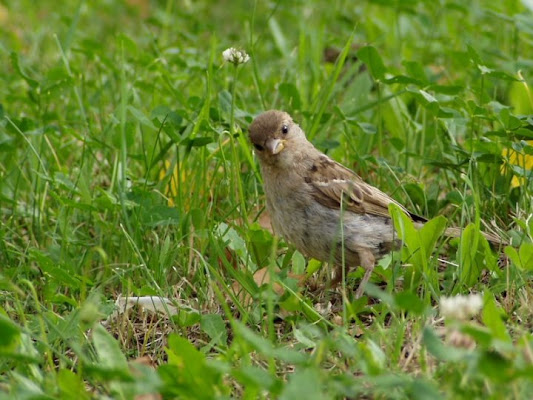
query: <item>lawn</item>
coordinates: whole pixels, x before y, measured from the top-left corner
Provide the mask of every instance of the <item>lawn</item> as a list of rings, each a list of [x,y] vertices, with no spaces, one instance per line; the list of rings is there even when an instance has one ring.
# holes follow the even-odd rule
[[[533,5],[530,0],[456,2],[451,0],[295,1],[40,1],[0,1],[0,230],[0,399],[176,398],[189,399],[493,398],[530,399],[533,389]],[[259,112],[275,108],[289,112],[315,146],[430,222],[418,229],[395,208],[390,211],[404,246],[379,261],[363,298],[353,296],[364,271],[352,265],[341,288],[328,289],[332,266],[305,257],[272,232],[258,164],[248,138],[248,127]],[[250,58],[244,63],[231,63],[222,56],[228,47],[244,51]],[[481,231],[502,237],[501,246],[490,246]],[[446,238],[445,227],[460,227],[462,237]]]

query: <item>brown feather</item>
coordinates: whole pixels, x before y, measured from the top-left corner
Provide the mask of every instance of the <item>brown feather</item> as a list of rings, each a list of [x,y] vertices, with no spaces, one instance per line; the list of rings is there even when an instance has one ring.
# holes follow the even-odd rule
[[[378,189],[366,183],[354,172],[331,159],[317,149],[307,140],[303,131],[286,112],[271,110],[258,116],[250,125],[249,135],[261,165],[267,204],[274,230],[307,256],[335,263],[336,275],[331,284],[339,283],[344,275],[344,266],[362,266],[366,271],[356,292],[356,298],[361,297],[377,260],[399,244],[392,225],[389,209],[389,204],[395,204],[420,227],[427,220],[411,213],[399,203]],[[450,227],[445,233],[450,236],[460,236],[460,230]],[[490,241],[497,244],[502,241],[491,234],[483,234]]]
[[[426,222],[424,218],[411,213],[402,205],[378,189],[366,183],[354,172],[335,161],[324,155],[321,155],[314,165],[308,172],[309,175],[303,178],[314,188],[313,194],[317,202],[329,208],[339,209],[342,203],[345,210],[351,211],[359,214],[364,213],[386,217],[390,217],[388,208],[389,204],[393,203],[397,205],[416,222]]]
[[[503,245],[508,245],[509,243],[501,237],[494,234],[482,231],[483,232],[479,232],[485,237],[485,239],[494,245],[498,246]],[[450,227],[445,230],[444,234],[448,237],[457,238],[461,237],[462,231],[462,229],[455,227]]]

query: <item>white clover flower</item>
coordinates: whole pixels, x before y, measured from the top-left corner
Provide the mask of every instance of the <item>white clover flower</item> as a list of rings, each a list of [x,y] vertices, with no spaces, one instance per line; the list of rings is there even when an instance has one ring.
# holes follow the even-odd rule
[[[457,295],[453,297],[441,297],[439,305],[441,315],[446,318],[452,318],[460,320],[465,320],[474,316],[480,311],[483,305],[483,301],[480,294],[471,294],[469,295]]]
[[[248,54],[243,50],[240,50],[232,47],[223,51],[222,55],[224,60],[228,62],[232,63],[237,66],[237,65],[246,63],[250,58]]]

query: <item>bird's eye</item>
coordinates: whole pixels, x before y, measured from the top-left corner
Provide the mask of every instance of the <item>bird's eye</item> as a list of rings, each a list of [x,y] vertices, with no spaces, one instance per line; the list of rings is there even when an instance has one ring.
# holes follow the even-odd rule
[[[253,144],[256,150],[261,151],[265,150],[264,149],[263,146],[262,146],[258,144]]]
[[[289,129],[288,125],[283,125],[282,128],[282,132],[283,134],[287,134],[289,130]]]

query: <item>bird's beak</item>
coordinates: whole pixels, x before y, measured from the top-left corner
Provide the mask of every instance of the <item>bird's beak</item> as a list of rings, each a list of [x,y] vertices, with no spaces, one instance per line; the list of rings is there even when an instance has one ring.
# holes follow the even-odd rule
[[[285,145],[285,140],[274,138],[273,139],[269,139],[265,144],[266,147],[271,154],[274,155],[278,154],[284,149]]]

